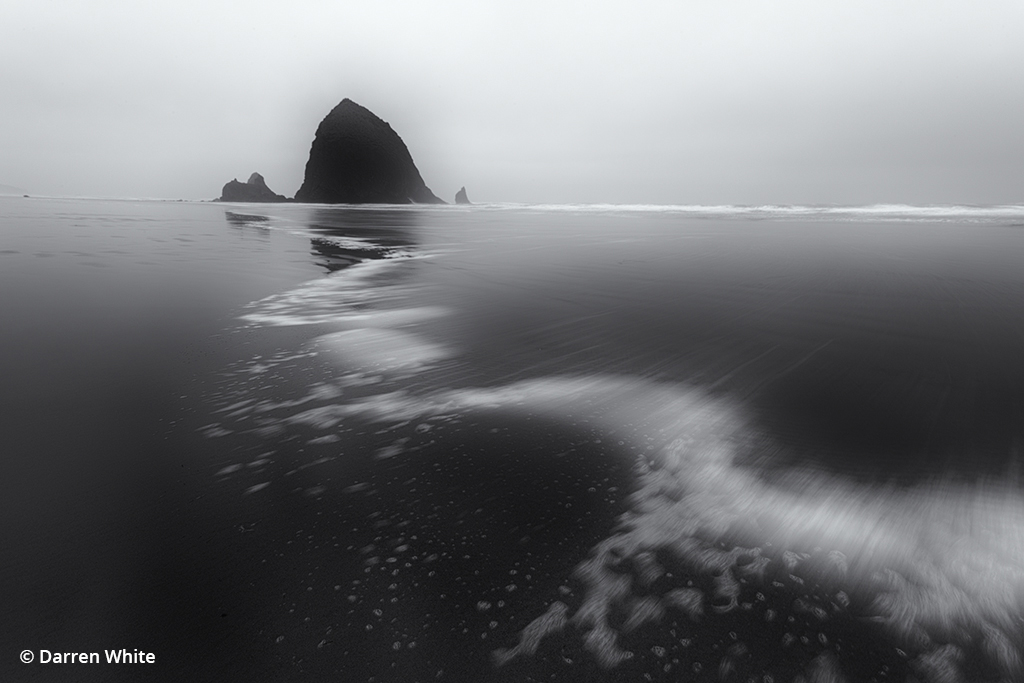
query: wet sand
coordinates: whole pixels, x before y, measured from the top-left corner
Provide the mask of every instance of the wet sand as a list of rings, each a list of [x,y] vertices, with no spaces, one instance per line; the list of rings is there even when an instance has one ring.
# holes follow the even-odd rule
[[[77,651],[124,646],[156,652],[160,665],[147,671],[82,669],[81,680],[653,680],[958,680],[1013,680],[1020,670],[1024,511],[1019,495],[1024,323],[1023,232],[1003,218],[934,222],[698,216],[620,211],[316,209],[278,206],[257,217],[219,207],[142,207],[86,203],[23,219],[2,290],[35,294],[0,299],[10,326],[5,337],[5,446],[14,458],[6,491],[5,632],[24,634],[7,645]],[[67,670],[17,665],[12,672],[29,680],[58,680]]]

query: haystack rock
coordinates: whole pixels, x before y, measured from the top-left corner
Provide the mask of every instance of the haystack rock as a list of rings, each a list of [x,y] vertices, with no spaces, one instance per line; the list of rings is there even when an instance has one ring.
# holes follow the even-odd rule
[[[421,203],[444,203],[426,186],[404,142],[390,126],[367,109],[346,98],[329,113],[319,125],[312,144],[303,182],[295,197],[296,201],[314,203],[381,203],[398,204]]]
[[[468,198],[464,185],[456,194],[455,199],[455,204],[471,204]]]
[[[277,194],[270,190],[262,176],[258,173],[253,173],[245,184],[235,179],[227,183],[223,188],[219,201],[234,202],[280,202],[289,201],[286,197]]]

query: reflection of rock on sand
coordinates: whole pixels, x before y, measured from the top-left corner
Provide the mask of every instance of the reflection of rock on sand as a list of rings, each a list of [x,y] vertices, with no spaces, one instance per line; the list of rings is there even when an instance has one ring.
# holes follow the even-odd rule
[[[307,228],[317,235],[311,239],[312,254],[319,265],[331,273],[368,260],[408,257],[414,255],[418,240],[416,233],[421,218],[416,211],[409,209],[350,207],[333,207],[314,210],[310,216]]]
[[[391,208],[332,207],[312,211],[304,227],[315,235],[311,239],[312,253],[317,264],[329,272],[328,276],[315,279],[288,291],[253,303],[242,317],[250,323],[277,326],[331,324],[348,329],[355,327],[381,328],[407,326],[447,314],[447,310],[434,306],[407,306],[413,290],[409,281],[413,273],[410,265],[418,259],[430,257],[417,249],[419,216],[415,210]],[[393,347],[400,335],[393,335],[388,343]],[[349,335],[357,345],[359,337]]]
[[[413,208],[344,206],[317,208],[310,213],[307,226],[312,232],[328,237],[352,237],[369,241],[384,247],[408,249],[417,245],[419,241],[417,231],[421,223],[421,215],[419,210]]]

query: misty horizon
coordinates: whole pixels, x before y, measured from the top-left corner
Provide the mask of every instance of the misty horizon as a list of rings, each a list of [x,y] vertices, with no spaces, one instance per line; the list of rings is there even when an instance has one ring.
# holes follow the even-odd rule
[[[797,1],[770,7],[750,2],[678,6],[654,2],[630,8],[535,4],[511,10],[454,2],[428,8],[400,2],[355,9],[313,2],[287,8],[268,3],[203,5],[183,3],[138,7],[115,1],[89,5],[21,3],[4,11],[0,44],[2,105],[0,184],[38,195],[212,199],[227,180],[259,171],[274,191],[292,197],[300,184],[313,133],[328,111],[347,96],[389,122],[406,143],[428,187],[448,202],[463,185],[474,202],[711,205],[1019,204],[1024,200],[1024,133],[1018,124],[1024,93],[1013,85],[1024,51],[1017,36],[1024,23],[1024,9],[1018,3],[864,3],[844,8]]]

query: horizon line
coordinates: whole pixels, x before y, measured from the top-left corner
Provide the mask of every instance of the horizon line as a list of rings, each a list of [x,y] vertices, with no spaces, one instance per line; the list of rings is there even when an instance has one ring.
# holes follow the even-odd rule
[[[509,201],[475,202],[471,204],[422,204],[418,203],[400,204],[332,204],[293,202],[224,202],[217,199],[202,199],[188,198],[34,194],[26,192],[21,194],[0,194],[1,199],[29,199],[107,201],[178,202],[212,204],[258,206],[291,205],[317,207],[379,207],[417,209],[429,208],[469,210],[475,208],[515,208],[548,210],[571,209],[620,210],[644,211],[649,210],[674,210],[685,212],[725,210],[755,212],[786,212],[799,213],[856,211],[860,212],[895,213],[936,210],[983,211],[988,212],[1000,211],[1011,213],[1024,212],[1024,203],[994,203],[988,204],[879,202],[859,204],[829,203],[675,203],[652,203],[638,202],[620,203],[598,202],[513,202]]]

